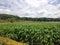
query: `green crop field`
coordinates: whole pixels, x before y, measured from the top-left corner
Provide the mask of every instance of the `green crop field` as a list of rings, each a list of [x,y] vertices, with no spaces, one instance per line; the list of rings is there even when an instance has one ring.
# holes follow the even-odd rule
[[[16,41],[20,42],[24,42],[29,44],[30,45],[60,45],[60,23],[56,22],[57,23],[53,22],[20,22],[18,23],[0,23],[0,36],[3,37],[7,37]]]

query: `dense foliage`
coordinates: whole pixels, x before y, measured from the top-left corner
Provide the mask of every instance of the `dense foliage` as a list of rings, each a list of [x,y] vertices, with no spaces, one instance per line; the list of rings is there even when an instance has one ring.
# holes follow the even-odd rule
[[[60,23],[44,23],[36,22],[38,23],[34,22],[33,23],[31,22],[32,23],[28,22],[30,23],[25,22],[23,23],[17,23],[19,24],[15,23],[13,23],[7,24],[9,23],[5,24],[0,24],[0,36],[7,37],[17,41],[20,42],[20,41],[23,42],[29,43],[29,45],[60,45]],[[26,23],[27,23],[27,24],[26,25]]]

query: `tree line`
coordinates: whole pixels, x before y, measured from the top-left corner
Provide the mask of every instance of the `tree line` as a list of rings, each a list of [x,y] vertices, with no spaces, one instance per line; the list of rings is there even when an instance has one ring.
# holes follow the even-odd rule
[[[23,20],[32,21],[45,21],[43,22],[48,21],[46,22],[53,21],[60,21],[60,18],[32,18],[24,17],[19,19]]]
[[[47,22],[53,22],[51,21],[57,22],[58,21],[59,23],[60,19],[60,18],[34,18],[28,17],[30,18],[26,17],[21,17],[12,15],[6,14],[0,14],[0,20],[3,20],[11,22],[15,22],[16,21],[17,22],[21,20],[24,21],[34,21]]]

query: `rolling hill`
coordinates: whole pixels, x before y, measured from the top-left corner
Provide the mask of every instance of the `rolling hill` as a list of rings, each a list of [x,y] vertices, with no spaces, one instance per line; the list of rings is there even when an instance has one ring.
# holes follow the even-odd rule
[[[0,14],[0,22],[14,22],[19,20],[20,18],[20,17],[8,14]]]

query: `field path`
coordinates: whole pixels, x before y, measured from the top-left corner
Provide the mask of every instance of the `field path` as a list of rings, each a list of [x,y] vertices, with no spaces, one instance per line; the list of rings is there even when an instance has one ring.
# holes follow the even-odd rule
[[[3,43],[5,45],[28,45],[25,43],[17,42],[13,40],[6,38],[0,37],[0,43]]]

